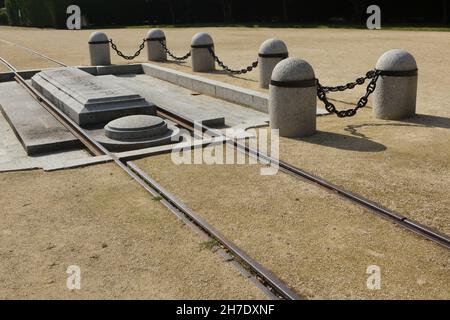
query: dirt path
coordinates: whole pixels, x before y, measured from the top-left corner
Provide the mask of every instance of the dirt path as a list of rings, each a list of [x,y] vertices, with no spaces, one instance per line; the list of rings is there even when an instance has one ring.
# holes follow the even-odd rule
[[[140,160],[138,163],[147,173],[178,196],[203,217],[269,269],[273,271],[301,294],[313,299],[450,299],[450,254],[447,250],[398,227],[312,184],[303,182],[281,173],[275,176],[260,176],[259,166],[217,165],[171,165],[170,154]],[[369,291],[366,286],[367,279],[366,270],[371,265],[378,265],[382,271],[382,291]]]
[[[169,47],[179,56],[189,51],[191,37],[198,32],[207,32],[211,34],[215,42],[217,52],[225,63],[235,68],[245,66],[256,58],[260,44],[266,39],[276,37],[284,40],[288,46],[291,56],[303,58],[310,62],[315,69],[317,77],[326,85],[342,84],[352,80],[374,67],[381,54],[390,49],[401,48],[408,50],[415,56],[420,69],[418,112],[450,117],[450,104],[447,93],[443,88],[450,87],[450,78],[445,73],[437,77],[450,63],[450,56],[447,52],[450,41],[450,32],[403,31],[383,30],[379,31],[330,29],[280,29],[258,28],[169,28],[165,30]],[[44,29],[0,27],[0,38],[27,46],[70,65],[89,65],[87,42],[89,35],[93,30],[75,31]],[[145,28],[140,29],[114,29],[102,30],[112,37],[124,53],[134,53],[147,32]],[[234,78],[221,73],[201,75],[217,80],[258,90],[258,71]],[[163,65],[190,73],[190,61],[185,65],[177,65],[170,62]],[[361,91],[336,96],[350,102],[357,99]],[[29,68],[35,66],[33,62],[23,59],[16,62],[20,68]],[[127,62],[113,54],[113,63],[123,64]],[[146,56],[144,52],[135,62],[146,62]],[[15,55],[0,51],[0,55],[4,55],[11,59]]]
[[[450,97],[446,88],[450,87],[450,77],[445,71],[450,62],[449,47],[450,33],[436,32],[304,29],[202,28],[165,29],[169,47],[180,56],[188,50],[191,37],[197,32],[209,32],[214,38],[217,52],[223,61],[232,67],[242,67],[255,59],[259,45],[269,37],[279,37],[287,43],[291,56],[304,58],[312,64],[319,79],[326,85],[337,85],[353,80],[373,67],[381,53],[394,48],[404,48],[416,56],[419,67],[418,117],[407,121],[379,121],[372,117],[370,108],[359,113],[357,117],[344,120],[331,116],[318,118],[318,135],[304,139],[281,139],[282,159],[374,200],[444,232],[450,233],[449,203],[447,192],[450,181]],[[335,298],[450,298],[448,253],[348,204],[339,202],[287,178],[278,176],[273,180],[261,180],[255,168],[223,167],[172,167],[165,156],[142,161],[149,172],[205,216],[214,225],[223,225],[223,233],[243,245],[250,254],[287,280],[291,281],[300,292],[312,298],[328,297]],[[93,30],[73,31],[0,27],[0,38],[25,45],[70,65],[88,65],[87,39]],[[51,67],[55,65],[19,48],[0,42],[0,54],[21,69]],[[107,33],[125,53],[135,52],[147,29],[107,29]],[[364,280],[367,276],[364,271],[370,263],[382,266],[385,284],[381,292],[367,291]],[[257,71],[237,78],[218,73],[201,75],[206,77],[252,89],[258,90]],[[1,189],[11,190],[8,210],[23,210],[17,203],[21,188],[30,188],[34,193],[34,187],[18,183],[11,189],[7,178]],[[357,101],[364,91],[360,89],[331,97],[344,101],[336,104],[339,108],[350,107],[347,103]],[[163,63],[168,67],[190,72],[190,62],[185,64]],[[111,219],[108,226],[117,232],[122,230]],[[31,255],[28,250],[36,250],[32,243],[21,253]],[[130,234],[127,230],[120,240],[126,242]],[[112,63],[126,63],[114,55]],[[58,274],[58,283],[64,280],[65,274]],[[41,257],[34,257],[31,264],[40,262]],[[145,53],[135,62],[145,62]],[[154,292],[145,290],[137,286],[136,292]],[[93,290],[95,295],[112,294]],[[179,290],[174,295],[192,294]],[[9,224],[15,225],[14,217],[9,217]],[[105,228],[105,238],[113,237]],[[13,279],[9,279],[8,285],[14,289]],[[23,295],[30,291],[17,288]],[[201,296],[207,296],[211,293],[206,290]],[[54,213],[50,218],[55,220],[58,215]],[[155,289],[158,297],[163,293]]]
[[[281,138],[280,150],[281,158],[285,161],[343,187],[348,190],[362,195],[406,216],[450,235],[450,199],[447,195],[450,182],[450,119],[442,117],[421,115],[412,119],[401,121],[387,121],[374,119],[370,110],[364,110],[354,118],[336,121],[334,116],[322,117],[318,119],[319,132],[314,136],[300,139]]]
[[[153,200],[128,177],[113,165],[103,165],[82,169],[51,173],[34,172],[1,174],[0,179],[0,272],[0,299],[264,299],[262,292],[209,249],[202,238],[175,218],[164,206]],[[66,288],[67,268],[73,265],[79,266],[81,270],[81,290],[72,292]]]

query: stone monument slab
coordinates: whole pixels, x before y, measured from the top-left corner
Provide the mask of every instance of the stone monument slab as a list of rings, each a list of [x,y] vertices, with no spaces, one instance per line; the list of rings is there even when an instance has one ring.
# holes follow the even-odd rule
[[[61,68],[41,72],[35,75],[32,79],[32,85],[43,94],[48,99],[73,119],[77,123],[81,126],[108,122],[117,118],[137,114],[155,115],[156,109],[154,105],[146,101],[143,97],[128,89],[122,87],[114,76],[109,76],[97,77],[76,68]]]

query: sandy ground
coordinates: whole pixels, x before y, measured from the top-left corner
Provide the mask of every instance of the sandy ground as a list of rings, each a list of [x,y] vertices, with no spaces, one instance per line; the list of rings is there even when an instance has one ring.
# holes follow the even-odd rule
[[[151,198],[113,164],[54,173],[35,172],[0,174],[0,181],[0,283],[0,299],[264,299],[262,292],[237,272],[238,271],[204,246],[204,239],[180,222],[163,206]],[[81,291],[69,291],[66,286],[67,277],[66,270],[71,264],[81,267]]]
[[[18,69],[38,69],[55,67],[57,65],[55,63],[42,58],[38,56],[33,53],[13,45],[12,43],[6,42],[0,40],[0,56],[5,59],[11,64]],[[10,72],[9,68],[0,63],[2,72]],[[26,67],[22,67],[23,64]]]
[[[402,229],[348,202],[309,183],[303,182],[282,173],[275,176],[260,176],[259,167],[247,165],[237,166],[178,165],[171,164],[170,155],[162,155],[137,161],[140,167],[179,197],[253,257],[274,272],[301,294],[312,299],[326,298],[335,299],[450,299],[450,255],[447,250]],[[366,269],[372,265],[380,266],[382,271],[382,291],[368,291]]]
[[[337,85],[353,80],[373,67],[381,53],[394,48],[403,48],[415,54],[419,67],[418,117],[407,121],[382,121],[373,119],[370,109],[360,112],[357,117],[344,120],[331,116],[318,119],[318,135],[302,140],[282,139],[281,150],[282,159],[332,181],[444,232],[450,233],[448,189],[450,182],[449,166],[450,144],[450,103],[446,88],[450,87],[450,77],[442,73],[450,63],[449,47],[450,33],[441,32],[384,31],[305,29],[197,28],[165,29],[170,48],[179,56],[188,51],[191,35],[201,31],[209,32],[215,40],[217,54],[231,67],[242,67],[255,59],[259,45],[267,38],[278,37],[287,43],[291,56],[302,57],[312,64],[319,79],[326,85]],[[324,297],[348,298],[355,297],[449,298],[449,257],[447,253],[376,218],[372,218],[355,207],[328,199],[328,194],[293,182],[286,177],[265,181],[250,169],[177,167],[159,171],[166,159],[161,157],[144,163],[149,172],[199,210],[214,224],[224,223],[223,229],[230,238],[245,246],[246,250],[286,279],[290,279],[299,291],[313,298]],[[65,31],[0,27],[0,38],[28,46],[70,65],[88,65],[87,40],[91,31]],[[52,66],[48,62],[0,40],[0,54],[21,69]],[[142,29],[105,30],[126,54],[134,51],[148,30]],[[364,281],[367,264],[382,264],[386,279],[382,292],[367,292]],[[202,76],[258,90],[257,72],[234,78],[218,72]],[[340,108],[348,108],[364,91],[360,89],[331,96],[343,102],[336,105]],[[164,66],[190,72],[190,62],[185,64],[163,63]],[[220,203],[223,208],[217,212],[217,195],[227,195]],[[270,212],[277,217],[270,216],[258,222],[261,212]],[[256,199],[249,208],[244,203],[253,193]],[[114,55],[113,63],[127,63]],[[135,62],[146,62],[145,53]],[[198,181],[197,190],[188,184]],[[277,259],[287,262],[282,267]],[[295,243],[290,251],[287,243]]]
[[[315,136],[299,139],[281,138],[280,151],[281,159],[296,166],[379,203],[408,217],[430,226],[446,234],[450,234],[450,200],[448,193],[450,182],[450,119],[438,116],[422,115],[406,121],[391,121],[377,120],[372,117],[370,110],[364,110],[356,118],[337,121],[334,117],[322,117],[318,119],[319,132]]]
[[[306,59],[314,68],[317,76],[324,85],[337,85],[353,80],[375,66],[377,60],[385,51],[396,48],[402,48],[408,50],[416,57],[420,70],[419,96],[418,109],[419,113],[433,113],[450,116],[449,102],[443,89],[450,86],[450,77],[438,77],[439,85],[436,85],[436,75],[450,64],[450,55],[446,54],[450,40],[450,32],[403,31],[383,30],[379,31],[330,29],[280,29],[258,28],[169,28],[164,30],[166,34],[169,48],[177,55],[183,55],[189,50],[191,37],[198,32],[208,32],[214,37],[217,52],[224,62],[233,68],[245,66],[256,59],[260,44],[265,40],[272,37],[280,38],[286,42],[291,56]],[[93,30],[74,31],[43,29],[0,27],[0,38],[27,46],[70,65],[89,65],[87,42],[89,35]],[[102,30],[112,37],[123,52],[129,54],[134,53],[148,30],[144,29],[114,29]],[[251,88],[258,89],[258,71],[242,76],[234,77],[221,73],[202,75],[218,80]],[[180,67],[173,63],[167,63],[163,65],[190,72],[190,61]],[[35,66],[29,60],[17,61],[19,68],[29,68]],[[344,101],[353,102],[361,92],[344,95]],[[4,43],[0,42],[0,55],[12,59],[4,51]],[[122,64],[127,62],[114,55],[113,62]],[[135,62],[146,62],[145,51]],[[13,56],[21,54],[17,52]]]

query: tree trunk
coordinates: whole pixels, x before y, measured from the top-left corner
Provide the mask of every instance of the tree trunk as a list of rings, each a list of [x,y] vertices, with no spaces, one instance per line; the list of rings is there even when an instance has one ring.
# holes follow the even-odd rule
[[[443,6],[443,24],[446,25],[448,24],[448,2],[447,0],[443,0],[442,2]]]
[[[222,0],[222,6],[224,23],[227,23],[232,21],[233,20],[232,11],[232,0]]]
[[[174,1],[172,0],[168,0],[169,10],[172,22],[172,24],[175,24],[176,22],[176,18],[174,5]]]
[[[289,21],[288,6],[288,0],[284,0],[282,1],[283,9],[283,22],[287,23]]]

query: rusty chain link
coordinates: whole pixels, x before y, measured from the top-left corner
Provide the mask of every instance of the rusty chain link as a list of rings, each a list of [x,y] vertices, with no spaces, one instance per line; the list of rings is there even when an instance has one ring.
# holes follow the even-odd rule
[[[130,56],[125,55],[118,49],[116,45],[111,38],[109,41],[113,50],[117,53],[117,55],[127,60],[132,60],[139,56],[142,51],[145,47],[145,44],[146,40],[144,39],[138,50],[134,55]]]
[[[327,111],[335,114],[341,118],[356,116],[358,110],[366,106],[367,105],[369,96],[376,90],[377,83],[382,71],[374,69],[367,72],[365,77],[361,77],[352,82],[334,87],[323,86],[317,81],[317,95],[319,100],[323,102]],[[353,89],[357,86],[362,85],[371,78],[371,82],[367,86],[366,94],[360,98],[355,108],[341,111],[337,110],[334,104],[330,102],[327,97],[327,93],[334,92],[342,92],[348,90]],[[232,74],[245,74],[258,67],[259,61],[257,60],[246,68],[239,70],[234,70],[225,65],[215,53],[213,47],[207,47],[208,51],[220,67],[224,70]],[[130,56],[125,55],[119,50],[111,38],[109,41],[113,50],[121,57],[127,60],[132,60],[139,56],[144,48],[145,48],[145,38],[134,55]],[[181,57],[175,56],[167,47],[163,40],[159,40],[159,43],[168,55],[177,61],[182,61],[191,57],[191,51]]]
[[[330,87],[324,86],[322,87],[323,89],[326,93],[331,92],[342,92],[350,89],[354,89],[357,86],[362,85],[364,84],[366,80],[374,78],[376,71],[377,70],[369,70],[371,71],[367,72],[365,77],[361,77],[357,79],[353,82],[348,83],[344,85],[334,86],[336,87]]]
[[[369,96],[376,90],[377,82],[381,74],[381,71],[376,69],[368,72],[365,78],[360,78],[356,81],[362,82],[360,79],[364,79],[364,83],[366,79],[372,79],[367,88],[366,93],[358,102],[355,108],[346,110],[338,111],[333,103],[329,102],[326,95],[327,91],[325,90],[326,89],[334,89],[340,87],[331,88],[333,87],[323,87],[319,82],[317,89],[317,95],[319,99],[325,104],[325,108],[328,112],[336,114],[339,118],[352,117],[356,115],[357,111],[367,105]],[[342,87],[346,87],[346,89],[342,90],[337,89],[336,91],[344,91],[353,88],[360,83],[356,82],[351,84],[351,86],[347,88],[347,86],[339,86]],[[328,92],[336,92],[332,90],[330,90]]]
[[[187,59],[191,56],[191,51],[190,51],[185,55],[181,57],[176,56],[169,50],[167,46],[164,42],[164,40],[159,40],[159,42],[162,47],[167,54],[175,60],[178,61],[183,61]]]
[[[211,55],[220,67],[224,70],[232,74],[245,74],[252,71],[253,69],[257,68],[258,64],[259,64],[258,60],[257,60],[251,64],[251,65],[246,68],[239,70],[234,70],[225,65],[219,58],[215,53],[213,48],[209,46],[208,50]]]

